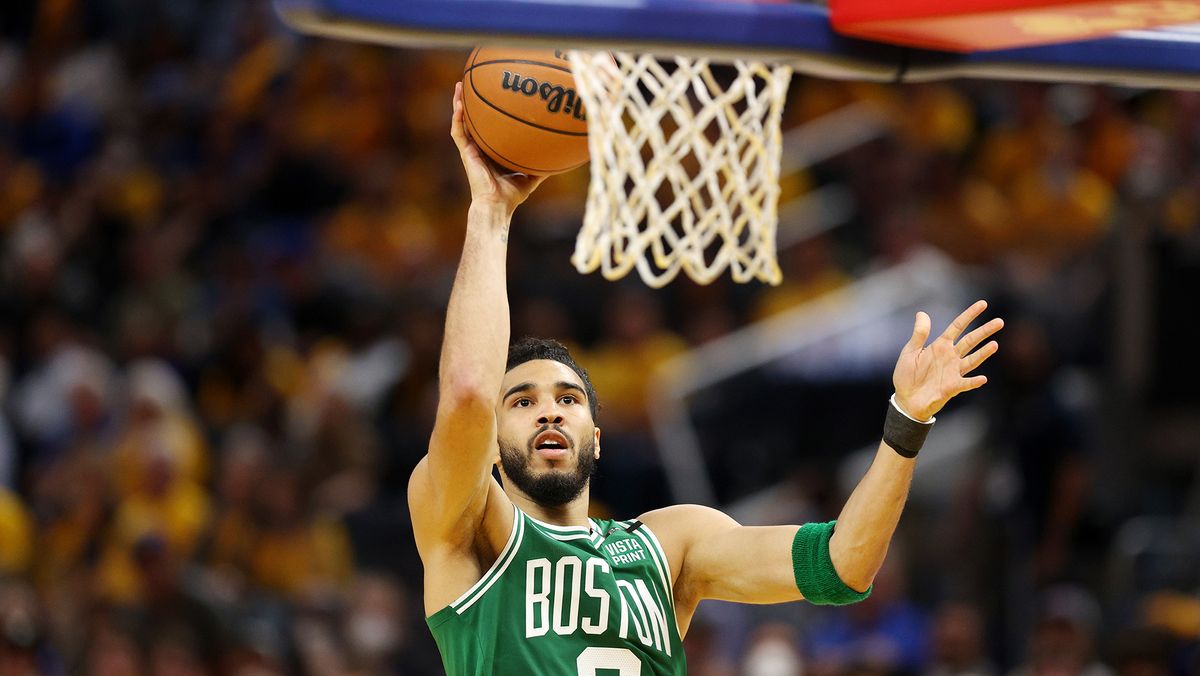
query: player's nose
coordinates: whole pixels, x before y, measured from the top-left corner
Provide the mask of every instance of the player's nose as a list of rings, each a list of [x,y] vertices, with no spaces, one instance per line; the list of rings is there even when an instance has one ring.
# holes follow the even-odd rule
[[[549,424],[561,424],[563,421],[563,415],[555,407],[549,409],[543,410],[540,414],[537,421],[539,426]]]

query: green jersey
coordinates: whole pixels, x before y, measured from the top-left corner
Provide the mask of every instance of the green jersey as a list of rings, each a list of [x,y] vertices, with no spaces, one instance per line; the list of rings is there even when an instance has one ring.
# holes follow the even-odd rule
[[[456,601],[427,618],[449,676],[662,676],[686,674],[686,663],[674,612],[670,570],[664,552],[654,533],[639,521],[589,520],[590,527],[561,527],[540,522],[515,508],[514,527],[505,547],[484,576]]]

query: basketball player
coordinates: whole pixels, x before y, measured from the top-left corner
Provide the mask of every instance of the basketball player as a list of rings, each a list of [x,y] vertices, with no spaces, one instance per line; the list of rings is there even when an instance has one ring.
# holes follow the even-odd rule
[[[543,179],[499,172],[464,133],[461,85],[455,91],[452,131],[473,192],[463,252],[449,303],[440,366],[440,402],[428,454],[412,473],[409,498],[416,542],[425,568],[424,600],[430,626],[449,674],[644,676],[686,673],[682,640],[698,603],[705,598],[764,604],[805,599],[820,604],[847,604],[867,597],[906,500],[917,453],[937,413],[952,396],[985,384],[984,376],[967,376],[998,349],[994,341],[975,349],[1003,325],[997,318],[959,338],[987,304],[977,301],[929,345],[930,317],[918,312],[912,336],[899,355],[882,441],[872,464],[834,523],[745,528],[720,511],[697,505],[672,505],[623,522],[588,518],[589,475],[601,455],[601,431],[595,424],[596,396],[587,375],[560,344],[546,340],[522,341],[510,347],[505,265],[510,217]],[[501,484],[491,474],[498,464]]]

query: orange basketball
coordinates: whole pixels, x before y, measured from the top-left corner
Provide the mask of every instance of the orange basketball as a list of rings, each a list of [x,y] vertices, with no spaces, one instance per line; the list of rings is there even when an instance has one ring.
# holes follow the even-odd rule
[[[584,164],[589,159],[586,116],[565,53],[555,50],[496,48],[481,47],[474,50],[466,63],[463,81],[464,116],[468,132],[483,152],[502,166],[517,172],[533,175],[548,175],[564,172]]]

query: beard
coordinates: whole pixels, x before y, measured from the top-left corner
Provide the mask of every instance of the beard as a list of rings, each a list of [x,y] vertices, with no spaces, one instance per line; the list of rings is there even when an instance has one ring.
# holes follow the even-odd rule
[[[588,442],[577,450],[576,464],[573,469],[550,469],[536,476],[530,467],[534,451],[531,438],[524,451],[515,445],[499,441],[501,464],[505,475],[515,486],[540,505],[551,507],[557,507],[567,504],[579,496],[587,485],[595,469],[595,439],[590,437]]]

